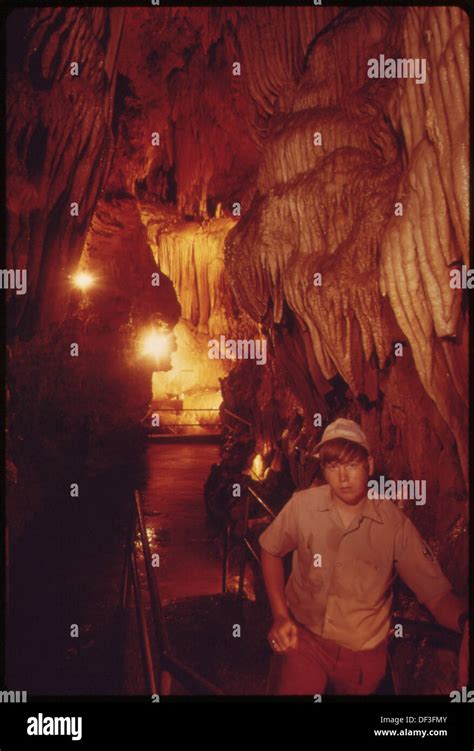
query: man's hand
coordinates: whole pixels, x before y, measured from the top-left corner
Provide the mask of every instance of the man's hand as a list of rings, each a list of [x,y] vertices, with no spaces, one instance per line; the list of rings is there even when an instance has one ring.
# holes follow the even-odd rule
[[[451,590],[436,599],[425,603],[438,623],[446,628],[459,632],[459,627],[458,622],[461,614],[468,611],[468,605],[465,598],[460,598]]]
[[[459,686],[468,686],[468,675],[469,653],[469,620],[465,621],[461,645],[459,655]]]
[[[279,653],[287,651],[290,648],[297,648],[298,644],[298,628],[296,623],[290,618],[283,616],[279,616],[274,619],[273,625],[268,635],[268,638],[270,645],[275,652]]]

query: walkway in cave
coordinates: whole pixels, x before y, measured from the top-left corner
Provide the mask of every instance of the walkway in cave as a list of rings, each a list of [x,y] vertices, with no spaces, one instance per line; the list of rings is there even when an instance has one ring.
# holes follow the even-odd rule
[[[221,561],[216,535],[207,522],[203,494],[203,488],[211,466],[219,457],[219,446],[211,444],[176,443],[164,444],[151,442],[147,452],[149,477],[144,496],[144,510],[149,541],[153,551],[160,553],[159,586],[163,604],[177,598],[219,593],[221,585]]]
[[[147,453],[149,477],[143,494],[143,509],[151,552],[160,554],[160,565],[156,569],[161,600],[165,610],[170,640],[174,654],[199,673],[229,693],[263,693],[269,650],[264,639],[269,617],[260,604],[246,599],[240,604],[232,597],[221,596],[222,574],[222,542],[220,532],[214,528],[206,516],[203,487],[212,463],[218,461],[219,447],[211,444],[150,442]],[[131,613],[125,652],[124,691],[129,694],[147,693],[139,658],[137,624]],[[173,680],[171,694],[188,693]],[[232,588],[236,586],[236,571],[231,571],[228,580]],[[233,636],[234,624],[241,624],[241,638]]]

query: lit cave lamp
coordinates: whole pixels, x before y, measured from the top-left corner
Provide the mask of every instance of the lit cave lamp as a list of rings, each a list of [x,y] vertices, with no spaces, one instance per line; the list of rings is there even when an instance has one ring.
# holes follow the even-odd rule
[[[143,336],[140,343],[140,350],[142,355],[153,358],[157,362],[167,357],[171,354],[171,338],[169,334],[159,332],[155,329],[150,329]]]
[[[72,277],[72,281],[75,286],[84,292],[88,290],[94,283],[94,277],[89,273],[85,271],[79,271]]]

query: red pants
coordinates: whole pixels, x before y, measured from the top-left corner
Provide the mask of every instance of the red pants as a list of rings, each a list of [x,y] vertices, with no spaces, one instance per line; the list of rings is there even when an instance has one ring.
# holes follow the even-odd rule
[[[387,662],[387,639],[374,649],[361,651],[353,651],[315,634],[298,622],[298,647],[289,649],[286,653],[273,653],[267,685],[267,693],[271,695],[306,695],[323,694],[329,683],[331,694],[366,695],[374,693],[385,674]]]

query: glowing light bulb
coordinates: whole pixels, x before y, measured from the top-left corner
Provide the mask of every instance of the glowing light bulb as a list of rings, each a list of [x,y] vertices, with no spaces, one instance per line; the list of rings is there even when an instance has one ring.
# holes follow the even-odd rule
[[[145,334],[142,338],[140,347],[142,355],[152,357],[157,360],[169,355],[171,348],[170,338],[169,334],[160,333],[153,329]]]
[[[84,271],[80,271],[73,276],[73,281],[74,285],[83,291],[87,290],[89,288],[93,285],[94,281],[94,277],[89,273]]]

